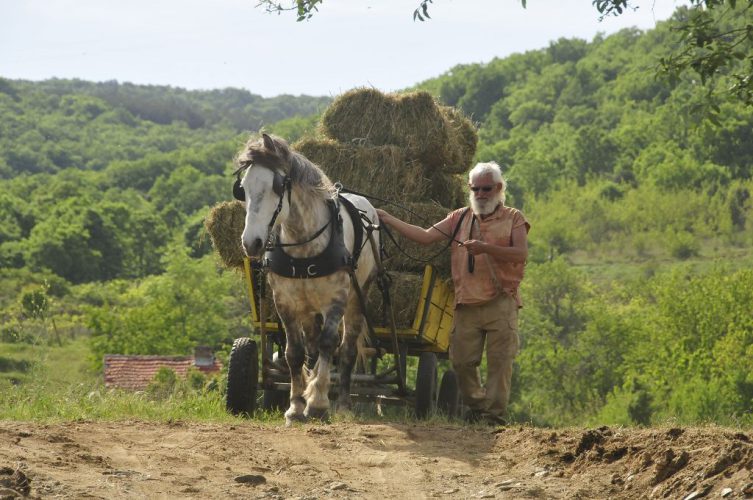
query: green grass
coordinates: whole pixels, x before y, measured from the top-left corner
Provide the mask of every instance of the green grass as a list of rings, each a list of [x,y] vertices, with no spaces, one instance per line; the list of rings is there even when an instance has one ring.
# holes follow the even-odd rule
[[[152,421],[199,420],[220,421],[224,419],[232,419],[224,411],[222,402],[217,394],[201,394],[154,400],[143,393],[128,393],[119,391],[105,392],[79,384],[66,390],[51,390],[46,386],[38,384],[32,384],[12,388],[0,395],[0,419],[47,422],[81,420],[112,420],[135,419]]]
[[[71,421],[113,421],[132,420],[162,422],[185,421],[238,422],[244,420],[226,412],[222,381],[214,385],[220,389],[192,389],[187,382],[178,382],[175,387],[168,390],[136,392],[104,388],[101,372],[91,371],[92,360],[85,336],[59,346],[16,344],[0,344],[0,359],[7,358],[9,364],[23,362],[28,369],[21,375],[21,381],[14,384],[0,378],[0,420],[30,421],[48,423]],[[339,413],[332,415],[332,422],[416,422],[410,406],[384,406],[382,415],[377,414],[375,404],[356,404],[354,413]],[[258,423],[279,425],[285,420],[281,412],[257,411],[252,420]],[[439,415],[425,422],[440,424],[450,424],[454,421]],[[257,407],[261,407],[261,390]]]
[[[188,420],[211,420],[215,421],[234,420],[225,411],[222,396],[216,391],[188,390],[184,387],[178,387],[174,393],[164,398],[156,398],[145,392],[139,393],[105,389],[101,373],[90,370],[91,354],[85,337],[80,337],[61,346],[17,344],[0,344],[0,368],[22,366],[24,371],[11,370],[3,371],[0,380],[0,419],[35,421],[102,420],[135,419],[161,421]]]

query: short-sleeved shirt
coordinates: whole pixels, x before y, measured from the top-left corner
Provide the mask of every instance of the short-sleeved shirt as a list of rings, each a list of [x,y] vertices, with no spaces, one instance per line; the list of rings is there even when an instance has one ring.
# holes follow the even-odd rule
[[[475,255],[474,269],[471,274],[468,264],[468,251],[459,245],[451,245],[451,265],[456,304],[478,304],[486,302],[497,296],[500,292],[492,277],[492,272],[496,274],[497,281],[503,292],[511,294],[516,300],[519,306],[523,306],[517,291],[524,276],[525,263],[499,262],[489,255]],[[467,211],[455,238],[460,241],[475,239],[499,246],[508,247],[512,246],[512,230],[524,225],[527,233],[531,226],[519,210],[499,204],[493,213],[484,218],[474,217],[469,208],[462,208],[451,212],[448,216],[454,231],[463,213]],[[490,270],[490,265],[495,268]]]

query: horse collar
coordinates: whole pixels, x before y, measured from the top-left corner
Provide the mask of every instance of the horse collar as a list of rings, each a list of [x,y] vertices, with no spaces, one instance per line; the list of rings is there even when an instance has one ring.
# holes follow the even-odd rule
[[[331,214],[330,221],[323,229],[330,225],[332,229],[327,247],[319,254],[313,257],[296,258],[287,254],[281,245],[275,245],[266,252],[264,260],[264,267],[274,273],[283,277],[302,279],[321,277],[327,276],[345,268],[352,267],[354,263],[351,255],[345,246],[342,219],[339,215],[339,204],[334,200],[327,200],[327,204]]]

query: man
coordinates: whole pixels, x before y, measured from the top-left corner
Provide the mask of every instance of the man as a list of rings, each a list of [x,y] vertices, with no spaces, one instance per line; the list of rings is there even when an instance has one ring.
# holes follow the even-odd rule
[[[382,223],[388,225],[407,238],[425,245],[451,238],[463,242],[451,244],[451,265],[455,296],[454,328],[450,348],[450,359],[458,377],[460,389],[465,403],[470,410],[467,416],[469,421],[504,425],[510,391],[514,358],[518,353],[517,313],[522,304],[517,290],[523,277],[527,254],[527,235],[530,225],[519,210],[505,206],[506,183],[497,163],[478,163],[469,173],[470,206],[453,211],[441,222],[426,229],[405,222],[382,210],[377,210]],[[479,370],[485,341],[487,345],[487,379],[485,388],[481,383]]]

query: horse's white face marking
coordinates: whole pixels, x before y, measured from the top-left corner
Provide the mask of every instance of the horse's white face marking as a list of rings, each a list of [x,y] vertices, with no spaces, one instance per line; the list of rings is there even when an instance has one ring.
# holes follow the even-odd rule
[[[245,225],[242,235],[242,243],[245,253],[252,257],[258,257],[263,252],[267,237],[268,227],[280,200],[280,195],[273,190],[273,185],[275,174],[270,168],[252,167],[247,169],[241,183],[246,194],[246,212]],[[275,222],[275,227],[286,220],[288,210],[287,200],[283,200],[282,209]],[[284,192],[282,196],[287,196]]]

